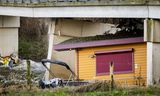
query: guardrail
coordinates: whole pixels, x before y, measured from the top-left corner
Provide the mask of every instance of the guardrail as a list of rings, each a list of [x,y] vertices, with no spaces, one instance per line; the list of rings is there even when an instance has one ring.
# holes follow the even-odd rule
[[[46,6],[44,7],[51,6],[80,6],[87,5],[85,6],[91,5],[89,6],[105,5],[160,5],[160,0],[0,0],[0,6],[36,6],[34,7],[39,6]]]

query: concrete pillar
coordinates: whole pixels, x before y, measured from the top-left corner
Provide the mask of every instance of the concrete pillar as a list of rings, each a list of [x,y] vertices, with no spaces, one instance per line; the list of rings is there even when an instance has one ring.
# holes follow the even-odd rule
[[[47,59],[51,59],[52,55],[53,46],[54,38],[55,26],[55,22],[57,21],[52,20],[51,18],[49,22],[48,33],[48,52]],[[45,80],[49,80],[49,75],[50,75],[48,71],[46,71],[45,76]],[[47,63],[47,66],[50,70],[51,65],[50,67],[50,63]]]
[[[153,48],[153,44],[151,42],[147,42],[147,85],[152,85],[153,83],[153,65],[152,67],[153,61],[153,55],[150,54],[153,54],[153,50],[152,52]]]
[[[160,83],[160,20],[150,20],[146,19],[144,22],[144,39],[147,43],[147,85],[151,85]]]
[[[18,29],[20,26],[20,17],[3,16],[0,16],[0,54],[3,56],[7,56],[14,52],[18,53]]]

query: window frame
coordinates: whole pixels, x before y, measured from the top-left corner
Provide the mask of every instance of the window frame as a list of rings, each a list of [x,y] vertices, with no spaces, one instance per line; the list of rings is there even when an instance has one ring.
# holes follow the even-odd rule
[[[131,55],[132,53],[132,63],[131,61],[132,65],[132,70],[128,71],[124,71],[114,72],[114,74],[126,74],[133,73],[135,70],[134,64],[135,66],[134,61],[134,49],[132,48],[130,48],[128,49],[115,50],[111,50],[107,51],[109,50],[105,51],[95,51],[95,55],[104,54],[110,54],[115,53],[119,53],[132,52]],[[95,57],[96,61],[96,76],[107,75],[109,75],[110,72],[98,73],[97,72],[97,60]]]

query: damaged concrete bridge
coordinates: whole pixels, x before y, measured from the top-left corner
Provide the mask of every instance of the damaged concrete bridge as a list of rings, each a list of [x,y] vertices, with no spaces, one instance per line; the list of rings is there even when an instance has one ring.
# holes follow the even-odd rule
[[[16,16],[33,17],[74,17],[72,18],[79,17],[88,17],[94,18],[92,17],[101,18],[109,17],[114,18],[160,18],[160,13],[158,12],[156,12],[160,9],[159,4],[160,6],[160,1],[158,0],[1,0],[0,3],[0,15]]]
[[[107,18],[143,18],[145,19],[144,24],[144,39],[147,43],[147,85],[151,85],[155,82],[159,82],[160,72],[160,59],[158,59],[160,51],[160,32],[159,34],[160,23],[159,18],[160,20],[160,0],[0,0],[0,53],[3,55],[8,55],[13,52],[18,52],[18,29],[20,26],[20,17],[48,18],[50,19],[49,24],[50,24],[48,33],[50,42],[49,41],[48,55],[48,59],[51,59],[53,42],[53,34],[55,30],[55,21],[51,18]]]

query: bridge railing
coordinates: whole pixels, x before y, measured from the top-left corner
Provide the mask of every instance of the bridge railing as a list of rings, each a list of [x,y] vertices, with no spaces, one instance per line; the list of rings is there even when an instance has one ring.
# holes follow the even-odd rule
[[[13,6],[11,5],[16,6],[74,6],[89,5],[96,5],[94,6],[99,5],[160,5],[160,0],[0,0],[0,6],[5,6],[9,5],[7,6]]]

